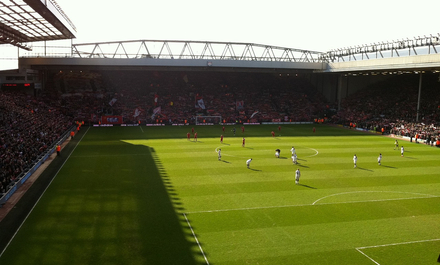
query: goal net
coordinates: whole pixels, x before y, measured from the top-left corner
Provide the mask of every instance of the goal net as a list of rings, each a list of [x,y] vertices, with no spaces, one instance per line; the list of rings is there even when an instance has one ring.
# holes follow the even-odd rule
[[[196,125],[211,125],[218,124],[222,122],[222,117],[220,116],[197,116],[196,115],[195,120]]]

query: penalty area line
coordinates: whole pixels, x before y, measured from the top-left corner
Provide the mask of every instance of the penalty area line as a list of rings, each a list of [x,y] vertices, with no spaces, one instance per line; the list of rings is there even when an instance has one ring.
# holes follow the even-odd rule
[[[396,243],[386,244],[371,246],[360,247],[356,248],[357,251],[369,259],[377,265],[380,265],[380,263],[379,263],[370,257],[362,251],[363,249],[376,248],[392,246],[402,245],[418,243],[423,243],[427,242],[440,241],[440,239],[430,239],[426,240],[412,241],[406,242],[402,242]]]
[[[183,215],[184,216],[189,228],[190,228],[191,231],[194,238],[195,239],[198,246],[201,252],[201,254],[202,254],[207,265],[209,265],[209,262],[207,258],[199,241],[190,223],[189,219],[188,219],[186,214],[184,212]]]
[[[362,249],[375,248],[391,246],[403,245],[419,243],[432,242],[436,241],[440,241],[440,239],[438,238],[436,239],[432,239],[422,240],[414,241],[404,242],[394,243],[378,245],[371,246],[359,247],[355,249]]]
[[[367,258],[373,262],[377,265],[380,265],[380,263],[379,263],[370,257],[358,248],[356,248],[356,250]]]

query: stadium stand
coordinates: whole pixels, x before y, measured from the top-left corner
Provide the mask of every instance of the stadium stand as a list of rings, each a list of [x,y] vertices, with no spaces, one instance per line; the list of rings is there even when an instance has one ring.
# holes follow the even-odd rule
[[[227,122],[244,121],[248,120],[254,111],[259,111],[258,121],[271,121],[275,119],[282,121],[310,121],[317,117],[322,116],[326,105],[325,98],[312,87],[305,78],[297,77],[281,77],[272,74],[252,73],[172,72],[108,71],[92,74],[84,73],[80,78],[81,82],[74,79],[79,73],[56,73],[52,87],[49,91],[47,97],[58,93],[63,99],[64,104],[70,112],[81,100],[88,113],[76,113],[76,119],[90,121],[91,117],[98,117],[103,114],[114,115],[122,115],[125,123],[133,123],[140,119],[144,122],[154,122],[158,119],[165,123],[182,123],[186,120],[194,122],[194,116],[201,115],[222,116]],[[197,96],[204,101],[206,109],[196,108],[196,100]],[[153,108],[161,106],[161,114],[151,119]],[[142,111],[136,120],[134,115],[136,107]],[[113,98],[117,100],[111,107],[109,103]],[[237,105],[238,101],[245,105]]]
[[[343,100],[341,108],[336,115],[332,116],[332,122],[348,126],[354,126],[370,130],[380,132],[384,129],[384,133],[399,136],[403,136],[416,139],[416,137],[424,142],[431,144],[435,143],[439,139],[440,133],[440,100],[436,96],[440,87],[438,82],[429,79],[421,94],[421,106],[419,114],[420,118],[420,122],[416,122],[418,94],[417,82],[414,80],[414,76],[397,76],[388,80],[385,82],[379,83],[353,94]]]
[[[67,131],[73,123],[71,119],[58,112],[56,109],[46,104],[42,98],[38,99],[32,96],[26,94],[2,92],[0,95],[0,143],[1,147],[0,158],[0,195],[5,192],[17,181],[23,176],[23,174],[33,166],[43,154],[50,151],[60,139],[61,135]]]

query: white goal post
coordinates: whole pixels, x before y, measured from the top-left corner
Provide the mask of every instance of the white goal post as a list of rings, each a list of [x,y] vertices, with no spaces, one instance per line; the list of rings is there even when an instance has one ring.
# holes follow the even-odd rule
[[[195,124],[198,125],[211,125],[218,124],[222,123],[222,116],[195,116]]]

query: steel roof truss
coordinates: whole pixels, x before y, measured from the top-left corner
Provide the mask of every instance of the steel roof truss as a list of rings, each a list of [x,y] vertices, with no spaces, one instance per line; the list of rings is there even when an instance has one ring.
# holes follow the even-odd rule
[[[113,58],[115,58],[120,47],[122,49],[124,53],[126,58],[130,58],[126,51],[122,42],[118,43],[117,47],[113,55]]]
[[[142,48],[145,48],[145,50],[147,53],[145,54],[147,57],[151,57],[151,54],[145,42],[146,41],[142,41],[139,47],[138,51],[136,55],[136,59],[140,54],[140,52]],[[141,54],[141,58],[144,55],[144,54]]]

